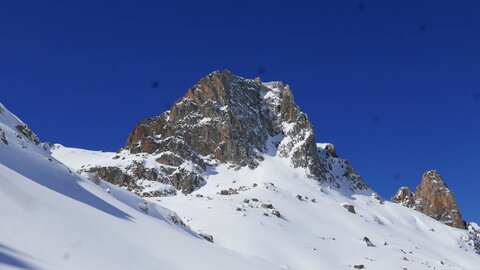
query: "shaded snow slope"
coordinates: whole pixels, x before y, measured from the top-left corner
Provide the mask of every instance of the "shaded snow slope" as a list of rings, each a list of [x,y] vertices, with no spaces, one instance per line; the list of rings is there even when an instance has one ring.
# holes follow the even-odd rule
[[[265,155],[265,160],[255,169],[243,168],[239,170],[232,169],[227,164],[209,168],[205,186],[188,195],[179,194],[175,196],[146,198],[150,201],[175,210],[190,228],[196,231],[212,235],[216,245],[274,262],[286,269],[350,269],[355,265],[363,265],[369,269],[479,269],[480,257],[471,246],[462,244],[467,231],[449,227],[418,212],[397,204],[385,201],[372,192],[354,193],[330,188],[306,176],[302,168],[293,168],[288,159]],[[53,148],[53,155],[76,171],[86,164],[92,165],[105,162],[104,158],[115,153],[105,153],[57,146]],[[340,174],[346,173],[341,161],[331,167]],[[344,208],[344,204],[353,205],[355,213],[351,213]],[[375,247],[367,246],[363,237],[368,237]],[[319,149],[326,149],[327,144],[319,144]]]
[[[155,203],[148,202],[134,194],[101,181],[98,185],[81,177],[51,156],[38,139],[24,124],[0,104],[0,134],[6,141],[0,141],[0,269],[176,269],[280,269],[275,265],[264,260],[241,254],[212,244],[202,239],[187,227],[181,225],[181,221],[175,213]]]

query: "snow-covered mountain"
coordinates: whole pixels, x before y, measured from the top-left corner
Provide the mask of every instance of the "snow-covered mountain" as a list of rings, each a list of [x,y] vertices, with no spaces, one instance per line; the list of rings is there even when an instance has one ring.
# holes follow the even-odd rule
[[[255,257],[241,254],[207,242],[186,226],[175,213],[157,204],[146,201],[140,197],[114,185],[101,181],[97,184],[82,177],[51,156],[47,146],[42,144],[29,128],[0,104],[0,269],[164,269],[280,269],[277,265]]]
[[[395,203],[384,200],[369,187],[348,162],[338,156],[333,145],[317,142],[313,127],[306,116],[295,103],[290,88],[280,82],[265,83],[236,76],[227,71],[217,71],[203,78],[172,106],[171,110],[140,122],[131,133],[125,147],[116,152],[93,151],[41,143],[32,132],[17,119],[4,109],[0,121],[6,144],[0,142],[0,169],[14,173],[0,188],[11,196],[0,196],[1,210],[8,218],[7,226],[0,222],[0,267],[3,258],[11,268],[17,262],[49,269],[93,268],[98,269],[270,269],[480,269],[480,229],[475,223],[467,224],[468,230],[452,227],[408,207],[407,199]],[[32,216],[28,210],[22,210],[27,204],[37,208],[41,214]],[[416,195],[406,193],[415,204]],[[32,236],[35,242],[25,241]]]
[[[289,86],[279,82],[262,83],[259,79],[253,80],[245,79],[234,75],[228,71],[215,71],[202,79],[195,85],[167,111],[158,116],[142,120],[131,133],[125,146],[114,155],[103,155],[102,159],[91,162],[82,161],[81,171],[94,173],[109,182],[126,187],[143,197],[152,196],[174,195],[178,191],[188,194],[202,187],[218,165],[226,165],[234,170],[246,167],[255,170],[267,156],[287,159],[290,167],[301,168],[306,176],[333,187],[358,192],[371,192],[369,188],[346,160],[338,158],[332,145],[328,144],[317,145],[313,127],[306,116],[295,103]]]

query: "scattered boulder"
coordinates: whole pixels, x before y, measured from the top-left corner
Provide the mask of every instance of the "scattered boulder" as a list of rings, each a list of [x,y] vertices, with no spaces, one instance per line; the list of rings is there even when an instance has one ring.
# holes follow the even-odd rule
[[[9,144],[6,136],[5,132],[0,129],[1,133],[0,134],[0,141],[1,139],[3,143],[7,145]]]
[[[380,204],[384,204],[385,203],[385,199],[384,199],[377,193],[373,193],[372,196],[374,199],[378,200]]]
[[[214,241],[214,239],[212,235],[207,234],[203,233],[199,233],[199,236],[208,241],[209,242],[213,243]]]
[[[341,205],[346,209],[347,209],[347,211],[351,213],[356,214],[354,206],[349,204],[345,204]]]
[[[359,265],[353,265],[353,268],[356,269],[365,269],[365,266],[361,264]]]
[[[234,188],[230,188],[227,190],[221,190],[219,194],[222,195],[229,195],[238,194],[237,190],[233,189]]]
[[[375,245],[370,241],[368,237],[364,237],[363,240],[367,245],[369,247],[375,247]]]
[[[274,215],[278,217],[281,217],[281,213],[277,210],[273,210],[271,213],[273,214],[271,215]]]
[[[274,208],[272,204],[262,204],[261,207],[267,209],[273,209]]]
[[[139,203],[139,209],[143,211],[144,213],[148,213],[149,209],[148,204],[146,201],[142,201],[144,202]]]

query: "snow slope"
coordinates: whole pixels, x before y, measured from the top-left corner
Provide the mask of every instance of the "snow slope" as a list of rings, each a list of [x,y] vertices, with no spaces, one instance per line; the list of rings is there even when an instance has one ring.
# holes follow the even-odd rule
[[[0,269],[176,269],[280,269],[277,265],[252,256],[241,254],[207,242],[190,229],[182,225],[175,213],[155,203],[146,202],[141,198],[122,189],[100,181],[99,186],[79,176],[53,157],[21,121],[0,104]]]
[[[265,160],[255,169],[243,168],[239,170],[232,169],[227,164],[211,168],[206,179],[206,185],[189,195],[180,194],[168,197],[147,198],[148,200],[176,211],[193,230],[213,235],[215,245],[227,248],[246,255],[257,256],[287,269],[350,269],[355,266],[363,265],[367,269],[480,269],[480,256],[460,241],[467,232],[447,226],[420,213],[403,206],[379,199],[371,192],[365,192],[361,194],[332,189],[306,177],[304,169],[292,167],[288,159],[265,155]],[[64,147],[59,145],[52,149],[53,155],[76,171],[84,165],[104,165],[109,156],[119,153],[105,153]],[[119,157],[118,162],[126,162],[135,157],[126,153],[120,153],[125,159]],[[356,214],[350,213],[342,205],[349,204],[354,206]],[[376,246],[370,248],[364,241],[365,236]]]
[[[292,167],[290,160],[272,155],[264,155],[265,160],[255,169],[243,168],[237,171],[227,164],[209,168],[205,185],[191,194],[143,199],[123,189],[97,179],[88,173],[76,174],[84,166],[99,165],[126,166],[133,160],[144,162],[147,166],[155,166],[154,160],[147,154],[112,153],[46,145],[41,144],[25,125],[0,104],[0,269],[301,269],[351,269],[362,265],[367,269],[480,269],[480,257],[466,241],[469,232],[449,227],[407,207],[381,200],[370,191],[354,193],[342,188],[338,190],[325,186],[306,176],[304,169]],[[213,235],[214,245],[200,238],[196,232]],[[355,213],[348,212],[344,204],[353,205]],[[373,246],[368,246],[363,237],[368,237]],[[319,144],[320,151],[328,144]],[[182,226],[180,218],[188,225]]]

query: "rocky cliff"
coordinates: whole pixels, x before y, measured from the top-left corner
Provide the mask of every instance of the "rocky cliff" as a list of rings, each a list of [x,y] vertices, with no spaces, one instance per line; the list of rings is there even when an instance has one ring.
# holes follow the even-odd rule
[[[412,193],[408,187],[404,187],[400,188],[396,195],[391,200],[394,202],[399,203],[425,214],[447,225],[458,228],[465,229],[465,225],[462,219],[461,213],[456,202],[455,197],[443,180],[439,173],[435,169],[424,173],[422,177],[422,181],[420,185],[416,187],[415,193]]]
[[[122,168],[118,166],[86,166],[84,170],[98,175],[103,179],[118,185],[123,185],[146,196],[168,195],[178,190],[186,194],[202,186],[210,169],[221,164],[226,164],[234,169],[244,167],[256,168],[265,155],[276,156],[290,159],[292,167],[304,168],[307,176],[338,187],[340,182],[351,182],[351,190],[365,190],[369,188],[346,160],[339,160],[337,156],[328,155],[323,149],[317,148],[314,130],[306,115],[296,104],[289,86],[279,82],[264,83],[258,78],[254,80],[241,78],[227,71],[215,71],[202,79],[187,91],[185,95],[174,103],[170,110],[158,116],[142,120],[132,131],[124,148],[118,151],[117,159],[125,159],[126,154],[152,157],[157,164],[153,166],[143,159],[132,162]],[[153,181],[173,186],[175,188],[144,194],[139,183],[143,180]],[[338,171],[333,171],[333,164],[339,162],[344,170],[339,177]]]

